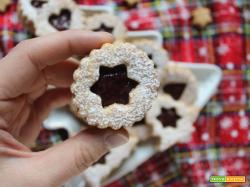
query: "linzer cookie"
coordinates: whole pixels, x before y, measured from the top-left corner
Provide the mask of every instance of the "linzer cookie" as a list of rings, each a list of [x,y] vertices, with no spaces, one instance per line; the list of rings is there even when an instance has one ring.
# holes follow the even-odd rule
[[[82,60],[78,69],[74,73],[74,82],[71,88],[71,90],[74,96],[72,103],[72,108],[75,113],[89,124],[101,128],[105,128],[110,127],[114,129],[118,129],[124,127],[132,126],[136,121],[140,121],[144,116],[146,112],[150,109],[152,102],[157,95],[157,90],[159,86],[158,78],[152,61],[147,57],[146,53],[138,49],[134,45],[127,43],[117,43],[113,44],[105,44],[101,49],[93,50],[88,57],[86,57]]]
[[[54,32],[66,30],[71,29],[84,29],[84,25],[85,19],[84,14],[76,4],[74,1],[70,0],[50,0],[44,7],[40,12],[38,19],[35,23],[35,34],[38,36],[46,35]]]
[[[183,67],[181,67],[177,64],[167,64],[165,68],[162,71],[160,77],[161,86],[160,87],[160,92],[171,96],[173,99],[182,101],[186,103],[187,104],[193,104],[195,101],[197,97],[197,81],[195,77],[192,72],[188,69]]]
[[[111,173],[113,171],[119,167],[132,153],[134,149],[135,149],[138,142],[138,138],[134,135],[133,135],[132,131],[129,131],[130,136],[129,141],[125,144],[116,148],[112,149],[110,152],[105,155],[100,159],[93,165],[86,170],[82,175],[84,179],[85,179],[89,186],[94,187],[99,187],[103,186],[101,184]]]
[[[18,3],[18,13],[21,20],[24,25],[27,29],[33,33],[34,31],[34,24],[37,20],[39,12],[50,0],[19,0]]]
[[[10,5],[12,1],[10,0],[1,0],[0,5],[0,12],[4,12],[8,6],[9,5]]]
[[[124,25],[122,20],[121,20],[116,16],[112,14],[106,13],[99,13],[101,14],[96,14],[92,16],[87,19],[86,27],[88,30],[97,31],[102,31],[110,33],[117,39],[123,39],[125,36],[126,30],[127,32],[125,25]]]
[[[168,61],[169,60],[168,55],[165,49],[160,45],[158,43],[151,40],[136,40],[132,43],[135,45],[140,49],[147,53],[148,56],[154,63],[155,68],[159,68],[160,69],[165,66]]]
[[[146,121],[148,125],[152,128],[152,136],[159,138],[159,143],[158,147],[160,151],[166,150],[168,148],[178,142],[182,142],[188,139],[194,130],[193,123],[197,115],[197,111],[194,109],[189,107],[183,103],[173,100],[170,96],[164,95],[159,94],[157,98],[153,103],[151,110],[146,114]]]

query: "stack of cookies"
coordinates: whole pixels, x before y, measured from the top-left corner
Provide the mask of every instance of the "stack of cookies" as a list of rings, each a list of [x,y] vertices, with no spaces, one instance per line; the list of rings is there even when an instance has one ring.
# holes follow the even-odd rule
[[[106,44],[100,49],[93,50],[87,57],[83,58],[79,64],[79,68],[74,73],[74,82],[71,88],[73,95],[72,103],[70,107],[75,116],[84,122],[85,126],[94,126],[98,128],[110,128],[114,129],[127,128],[130,134],[130,139],[128,143],[112,150],[106,155],[81,175],[90,186],[100,186],[103,181],[128,158],[139,143],[146,141],[157,140],[152,142],[159,151],[163,151],[178,142],[185,142],[190,136],[194,129],[193,124],[198,114],[195,104],[197,97],[197,80],[191,71],[174,63],[169,63],[169,57],[162,45],[153,40],[145,38],[135,38],[132,40],[126,37],[126,28],[123,22],[116,16],[110,13],[98,12],[84,11],[72,0],[19,0],[18,9],[21,21],[28,30],[36,36],[41,36],[60,31],[71,29],[78,29],[96,31],[103,31],[111,33],[117,41],[112,44]]]

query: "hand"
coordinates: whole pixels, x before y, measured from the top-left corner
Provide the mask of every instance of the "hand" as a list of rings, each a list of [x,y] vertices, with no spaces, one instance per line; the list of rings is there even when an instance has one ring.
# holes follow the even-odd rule
[[[71,177],[81,172],[96,161],[110,149],[124,143],[128,140],[128,136],[125,130],[114,131],[110,129],[102,130],[95,130],[93,129],[84,131],[64,142],[47,150],[35,153],[30,151],[28,146],[33,144],[40,131],[42,122],[47,116],[52,109],[63,106],[69,103],[71,98],[69,87],[72,82],[72,75],[77,66],[77,64],[67,58],[73,55],[83,55],[88,53],[91,49],[100,48],[103,43],[112,42],[112,37],[106,33],[98,33],[75,30],[73,31],[65,31],[47,36],[24,41],[19,44],[4,58],[0,61],[0,174],[0,186],[9,187],[27,187],[32,186],[41,187],[60,186]],[[47,90],[48,85],[53,85],[55,89]]]

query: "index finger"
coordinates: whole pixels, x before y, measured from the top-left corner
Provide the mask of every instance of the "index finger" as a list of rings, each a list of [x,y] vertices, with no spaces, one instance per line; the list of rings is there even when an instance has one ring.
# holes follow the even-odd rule
[[[19,61],[21,60],[24,64],[22,65],[28,65],[32,64],[38,67],[40,70],[45,68],[46,66],[53,65],[70,57],[73,55],[83,55],[95,48],[100,48],[102,44],[112,42],[112,38],[110,34],[102,32],[96,32],[76,30],[71,30],[67,31],[60,32],[46,36],[41,37],[28,40],[22,42],[8,55],[8,59],[19,57]],[[13,62],[11,59],[9,63]]]
[[[112,37],[110,34],[101,32],[95,32],[76,30],[66,31],[60,32],[46,36],[32,39],[24,41],[19,44],[5,57],[1,60],[0,67],[0,98],[6,98],[15,97],[19,95],[24,93],[28,93],[34,89],[42,87],[44,84],[44,77],[42,78],[40,77],[44,76],[42,72],[46,67],[54,65],[67,59],[73,55],[83,55],[87,53],[91,50],[95,48],[100,48],[102,44],[112,42]]]

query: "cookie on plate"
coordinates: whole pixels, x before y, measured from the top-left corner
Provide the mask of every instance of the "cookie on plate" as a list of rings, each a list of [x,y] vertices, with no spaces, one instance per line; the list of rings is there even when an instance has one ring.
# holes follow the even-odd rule
[[[186,141],[191,135],[194,130],[193,123],[197,116],[197,111],[193,108],[186,105],[184,103],[173,100],[170,96],[166,95],[160,95],[160,93],[153,103],[151,110],[148,111],[146,115],[146,123],[151,127],[153,136],[159,138],[159,143],[158,148],[161,152],[165,150],[176,143]]]
[[[158,77],[154,68],[153,62],[147,57],[146,53],[137,48],[133,45],[128,43],[118,43],[120,42],[112,44],[104,44],[102,48],[100,49],[93,50],[88,57],[83,58],[78,69],[74,73],[74,82],[71,87],[71,90],[73,94],[72,109],[81,119],[86,120],[89,125],[97,126],[99,128],[105,128],[110,127],[114,129],[118,129],[122,127],[128,127],[133,125],[136,121],[140,121],[151,107],[152,101],[156,98],[159,85]]]
[[[88,18],[86,22],[86,26],[87,30],[96,31],[102,31],[107,32],[113,35],[115,39],[123,39],[125,36],[127,30],[126,29],[125,25],[124,25],[122,20],[120,20],[120,18],[112,14],[108,13],[99,13],[101,14],[96,14]]]
[[[147,40],[145,39],[143,40],[136,40],[132,42],[137,47],[147,53],[148,57],[154,62],[154,67],[160,69],[164,67],[167,63],[169,60],[168,54],[167,53],[165,49],[160,45],[156,42],[151,40]]]
[[[34,24],[38,19],[39,11],[51,0],[19,0],[17,8],[20,19],[23,24],[27,29],[33,33],[34,31],[35,33]]]
[[[72,0],[51,0],[46,4],[44,6],[39,13],[39,15],[36,22],[35,23],[35,33],[37,36],[41,36],[60,31],[71,29],[84,29],[85,27],[85,19],[84,14],[76,3]]]
[[[197,98],[198,90],[198,85],[197,80],[193,73],[188,69],[180,66],[180,65],[172,63],[170,63],[165,66],[162,71],[160,77],[161,86],[160,87],[160,92],[164,94],[170,95],[173,99],[184,102],[187,104],[194,104]]]
[[[89,185],[89,186],[94,187],[100,187],[102,182],[111,174],[111,172],[118,168],[132,153],[134,149],[135,149],[138,142],[138,138],[134,135],[132,131],[129,131],[130,136],[129,141],[125,144],[116,148],[112,149],[111,149],[109,153],[105,155],[94,164],[85,171],[82,174],[83,177]]]

